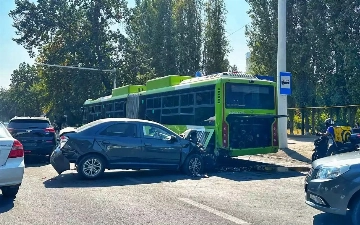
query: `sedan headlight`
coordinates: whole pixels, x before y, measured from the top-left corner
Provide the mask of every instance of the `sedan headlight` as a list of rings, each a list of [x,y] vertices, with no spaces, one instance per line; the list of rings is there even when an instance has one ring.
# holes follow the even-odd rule
[[[316,176],[316,179],[333,179],[347,172],[350,168],[350,166],[346,165],[342,166],[326,166],[320,167],[320,168]]]

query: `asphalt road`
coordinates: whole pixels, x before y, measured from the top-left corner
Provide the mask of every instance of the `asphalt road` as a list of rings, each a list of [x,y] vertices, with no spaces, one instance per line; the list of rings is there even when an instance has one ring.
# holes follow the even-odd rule
[[[176,172],[152,171],[108,171],[102,179],[94,181],[79,180],[75,171],[70,171],[62,175],[58,176],[50,165],[33,165],[26,168],[23,184],[15,201],[10,201],[3,199],[0,194],[0,224],[4,225],[37,224],[157,224],[161,225],[170,224],[222,224],[285,225],[339,225],[347,224],[343,217],[324,214],[305,205],[303,187],[304,174],[296,172],[267,173],[263,172],[225,172],[209,174],[209,178],[190,178]]]

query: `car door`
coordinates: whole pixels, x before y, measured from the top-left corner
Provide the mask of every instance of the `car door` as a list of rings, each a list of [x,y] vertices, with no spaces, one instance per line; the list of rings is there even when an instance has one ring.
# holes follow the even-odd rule
[[[104,153],[109,159],[109,163],[121,169],[121,165],[130,164],[136,164],[142,162],[142,144],[141,139],[138,134],[137,127],[137,123],[124,122],[120,122],[111,125],[100,131],[96,138],[97,143],[101,146]]]
[[[173,134],[166,130],[161,127],[154,124],[142,124],[141,129],[142,135],[142,139],[144,151],[144,160],[148,161],[150,165],[151,163],[155,167],[178,167],[180,160],[182,147],[180,141],[170,141],[170,139]]]

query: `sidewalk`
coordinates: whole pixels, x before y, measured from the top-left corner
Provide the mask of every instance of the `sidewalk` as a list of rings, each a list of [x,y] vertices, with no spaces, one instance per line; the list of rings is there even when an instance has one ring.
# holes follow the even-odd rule
[[[311,166],[311,156],[313,153],[314,146],[313,141],[317,138],[314,136],[300,136],[296,137],[292,136],[288,138],[288,149],[279,150],[277,153],[257,155],[236,157],[240,160],[244,160],[260,164],[255,166],[251,166],[251,169],[257,171],[265,171],[286,172],[292,170],[302,172],[306,172],[310,170]]]

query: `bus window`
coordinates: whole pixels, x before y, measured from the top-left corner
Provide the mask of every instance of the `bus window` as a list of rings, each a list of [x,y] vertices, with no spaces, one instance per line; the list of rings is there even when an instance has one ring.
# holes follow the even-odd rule
[[[110,104],[106,104],[106,112],[110,112],[114,111],[113,108],[114,108],[114,104],[112,103],[108,103]]]
[[[179,96],[175,95],[177,96],[171,96],[163,97],[162,106],[164,108],[174,107],[178,107],[179,105]]]
[[[184,108],[180,108],[180,114],[194,114],[194,108],[192,107],[182,107]]]
[[[201,107],[195,108],[195,125],[201,126],[208,125],[209,125],[209,122],[204,121],[207,120],[212,117],[215,116],[215,107],[213,106],[209,106],[211,107]]]
[[[161,99],[159,96],[158,98],[154,98],[154,108],[161,108]]]
[[[146,104],[146,108],[151,108],[149,109],[154,108],[154,99],[147,99]]]
[[[124,109],[124,102],[116,102],[115,105],[114,109],[115,108],[114,112],[115,111],[123,111]]]
[[[180,106],[190,106],[194,105],[194,94],[192,93],[190,94],[185,94],[180,96],[181,100],[180,101]]]
[[[150,120],[156,122],[161,123],[160,119],[161,115],[161,109],[149,109],[151,110],[146,110],[146,120]]]
[[[247,84],[231,83],[226,83],[225,88],[226,88],[225,93],[225,102],[226,108],[239,109],[239,108],[254,109],[275,109],[275,105],[274,86],[266,85]]]
[[[211,104],[211,100],[213,97],[212,95],[211,97],[211,92],[207,91],[208,92],[204,92],[196,93],[196,104],[199,105],[204,105]]]
[[[175,125],[181,124],[181,125],[185,124],[186,125],[195,125],[194,121],[194,117],[196,116],[192,115],[182,115],[180,114],[178,118],[178,121],[172,123],[176,123]]]
[[[178,114],[178,108],[163,108],[162,111],[162,115],[169,115]]]

